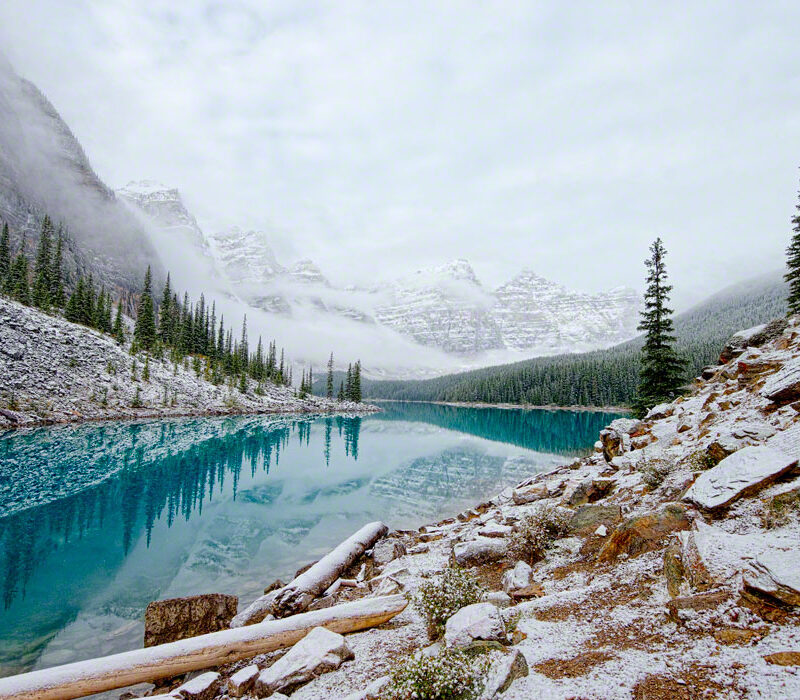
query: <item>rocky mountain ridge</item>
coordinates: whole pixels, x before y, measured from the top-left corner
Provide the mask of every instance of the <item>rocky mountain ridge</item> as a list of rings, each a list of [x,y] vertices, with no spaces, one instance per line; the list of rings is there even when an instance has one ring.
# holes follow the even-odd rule
[[[635,291],[623,287],[595,295],[573,292],[526,269],[494,291],[484,288],[468,261],[460,259],[389,281],[376,280],[368,289],[334,287],[314,262],[306,259],[287,267],[278,261],[264,232],[233,227],[210,235],[202,248],[210,249],[218,267],[242,299],[263,310],[289,317],[304,308],[369,324],[381,324],[423,345],[461,356],[476,356],[489,351],[509,350],[529,354],[551,354],[596,349],[613,345],[636,336],[640,300]],[[182,205],[170,209],[161,203],[180,201],[178,191],[148,182],[130,184],[117,193],[135,203],[167,234],[188,219],[195,221]],[[130,196],[130,191],[146,190],[147,196]]]

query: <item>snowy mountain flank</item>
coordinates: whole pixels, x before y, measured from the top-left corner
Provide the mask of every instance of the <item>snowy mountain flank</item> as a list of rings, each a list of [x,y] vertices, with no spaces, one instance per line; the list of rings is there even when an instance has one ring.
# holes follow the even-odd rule
[[[593,295],[571,291],[526,269],[494,291],[483,286],[468,261],[460,259],[390,281],[377,281],[368,289],[334,287],[314,261],[305,259],[288,266],[280,263],[270,246],[266,232],[234,227],[205,236],[182,202],[177,190],[146,181],[126,185],[116,193],[137,207],[166,238],[183,228],[192,230],[186,240],[212,256],[219,274],[227,279],[233,292],[252,306],[288,318],[312,312],[386,327],[425,347],[435,348],[457,357],[472,358],[491,351],[511,351],[529,356],[582,351],[607,347],[634,337],[641,300],[635,291],[623,287]]]

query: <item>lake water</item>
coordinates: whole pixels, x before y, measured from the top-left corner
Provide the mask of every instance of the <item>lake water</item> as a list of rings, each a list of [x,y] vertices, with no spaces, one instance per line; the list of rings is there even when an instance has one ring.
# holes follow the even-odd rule
[[[386,403],[382,413],[361,417],[240,417],[138,421],[55,427],[0,435],[0,676],[141,647],[143,610],[151,600],[209,592],[233,593],[249,603],[275,578],[289,579],[298,567],[316,559],[366,522],[380,518],[393,527],[413,526],[452,515],[533,473],[553,467],[592,447],[599,431],[617,416],[609,413],[450,407],[430,404]]]

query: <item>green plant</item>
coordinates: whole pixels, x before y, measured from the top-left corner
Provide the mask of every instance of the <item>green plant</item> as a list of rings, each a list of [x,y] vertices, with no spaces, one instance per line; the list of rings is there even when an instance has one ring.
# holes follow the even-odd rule
[[[718,464],[720,460],[716,458],[706,450],[697,450],[689,455],[686,459],[686,462],[692,471],[704,471],[713,468]]]
[[[433,581],[424,582],[419,588],[418,592],[412,599],[415,608],[425,618],[429,637],[433,640],[441,636],[447,619],[460,609],[464,607],[481,601],[485,590],[472,573],[456,566],[450,566],[439,576]]]
[[[15,394],[11,392],[7,401],[7,406],[9,410],[19,410],[19,404]]]
[[[489,667],[489,661],[486,656],[474,657],[461,650],[445,648],[435,656],[420,655],[407,657],[398,662],[391,672],[389,681],[379,694],[380,700],[475,700],[482,692]]]
[[[566,534],[572,511],[549,504],[544,504],[531,514],[526,516],[518,525],[509,538],[509,551],[516,558],[527,562],[531,565],[544,558],[547,549],[554,541]]]
[[[800,489],[794,490],[778,494],[766,500],[760,517],[762,525],[765,529],[771,529],[788,524],[793,514],[800,514]]]
[[[671,470],[673,466],[671,462],[663,458],[649,457],[651,458],[641,458],[637,463],[636,468],[642,475],[642,479],[645,484],[650,490],[654,490],[662,484]]]
[[[143,402],[142,402],[140,393],[140,389],[137,385],[135,392],[131,405],[134,408],[139,408],[143,406]]]
[[[75,357],[71,357],[68,362],[68,366],[71,368],[74,368],[78,366],[78,361]]]
[[[107,407],[108,405],[108,388],[104,386],[102,394],[101,403],[102,407]]]
[[[145,382],[149,382],[150,378],[150,372],[149,357],[147,354],[145,357],[145,361],[143,369],[142,377]]]

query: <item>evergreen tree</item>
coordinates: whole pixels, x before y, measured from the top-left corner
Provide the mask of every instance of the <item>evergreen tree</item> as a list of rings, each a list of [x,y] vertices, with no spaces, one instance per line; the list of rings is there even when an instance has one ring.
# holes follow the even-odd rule
[[[80,300],[81,304],[80,309],[81,318],[80,322],[85,325],[90,326],[93,324],[95,309],[95,290],[92,273],[86,280],[84,285],[82,298]]]
[[[23,304],[30,305],[31,301],[29,282],[28,260],[24,253],[25,245],[25,238],[24,235],[19,251],[12,264],[9,276],[8,283],[9,292],[14,299]]]
[[[794,232],[786,251],[788,269],[784,277],[789,286],[789,291],[787,299],[788,313],[793,314],[800,312],[800,200],[796,206],[797,213],[792,217],[791,221]]]
[[[134,338],[138,346],[145,350],[151,350],[155,344],[156,336],[155,318],[151,287],[152,282],[150,265],[148,266],[144,281],[144,288],[138,304],[136,324],[134,331]]]
[[[112,330],[112,334],[119,344],[123,344],[125,341],[125,331],[122,316],[122,305],[120,301],[117,306],[116,314]]]
[[[51,304],[57,308],[63,308],[65,303],[65,296],[63,282],[63,231],[59,229],[55,252],[52,258],[50,274],[50,298]]]
[[[326,390],[326,396],[329,400],[333,398],[334,384],[333,373],[334,361],[334,357],[332,352],[327,365]]]
[[[75,323],[82,323],[81,317],[84,292],[84,281],[83,277],[79,277],[74,290],[70,296],[66,305],[64,314],[66,320]]]
[[[642,351],[640,380],[635,407],[636,414],[643,415],[651,407],[661,402],[673,399],[679,393],[683,380],[684,363],[678,356],[673,347],[675,340],[673,323],[671,318],[672,310],[666,306],[672,286],[667,284],[667,275],[665,261],[666,251],[660,238],[657,238],[650,248],[651,255],[645,262],[648,272],[646,280],[647,286],[644,297],[645,307],[638,329],[645,332],[645,342]]]
[[[352,401],[352,385],[353,371],[352,364],[349,364],[346,376],[345,386],[344,391],[345,397],[348,401]]]
[[[34,270],[34,281],[32,293],[32,300],[34,305],[45,310],[50,309],[51,275],[52,266],[51,253],[53,228],[49,217],[45,215],[42,225]]]
[[[343,379],[340,383],[340,385],[337,396],[337,401],[342,402],[345,400],[345,393],[344,382]]]
[[[351,400],[355,402],[360,403],[362,399],[361,380],[361,365],[359,359],[355,364],[353,368],[351,392],[352,394]]]
[[[10,243],[8,223],[4,223],[0,237],[0,293],[4,293],[6,281],[9,275],[11,266]]]
[[[170,284],[170,275],[168,272],[162,295],[162,299],[159,310],[159,336],[162,342],[166,345],[170,345],[173,343],[172,322],[173,318],[172,313],[172,292]]]

